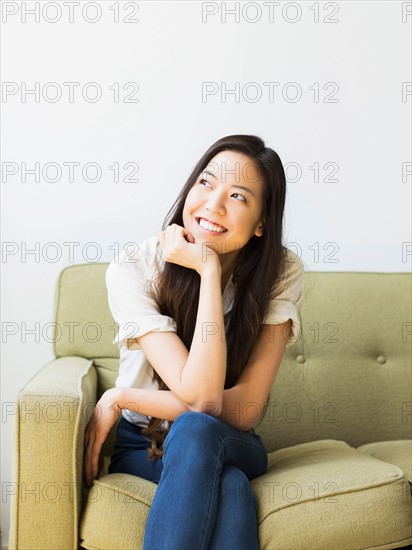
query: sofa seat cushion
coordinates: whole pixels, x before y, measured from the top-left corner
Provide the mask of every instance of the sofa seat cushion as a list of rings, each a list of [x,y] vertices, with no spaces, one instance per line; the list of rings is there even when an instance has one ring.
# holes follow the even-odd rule
[[[157,488],[156,484],[143,478],[123,473],[111,473],[95,480],[88,494],[87,502],[80,523],[80,544],[82,548],[93,550],[129,550],[142,547],[145,527],[149,511]]]
[[[358,451],[385,462],[393,464],[399,467],[403,472],[407,480],[412,484],[412,440],[398,440],[394,441],[386,441],[366,444],[356,448]]]
[[[343,441],[326,439],[283,448],[268,454],[269,463],[267,473],[250,482],[259,503],[258,517],[260,545],[262,549],[278,550],[295,549],[375,549],[397,548],[412,543],[411,520],[412,504],[409,486],[402,470],[396,465],[380,461],[351,447]]]
[[[412,507],[409,485],[402,471],[398,466],[378,460],[360,452],[342,441],[322,440],[293,446],[268,453],[268,472],[250,482],[259,504],[258,514],[260,549],[280,550],[293,549],[373,549],[378,550],[397,548],[412,543],[410,519]],[[80,529],[81,547],[90,550],[129,549],[142,547],[147,517],[157,488],[156,484],[139,477],[126,474],[106,474],[106,463],[101,476],[93,482],[81,520]]]

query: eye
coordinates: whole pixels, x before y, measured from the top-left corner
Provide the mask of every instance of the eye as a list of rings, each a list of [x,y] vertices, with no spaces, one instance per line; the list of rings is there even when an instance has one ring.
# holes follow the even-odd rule
[[[247,203],[248,201],[248,199],[242,194],[238,193],[234,193],[234,195],[237,195],[243,197],[244,201],[241,201]]]
[[[244,201],[239,201],[241,202],[248,203],[248,198],[247,200],[246,196],[240,193],[233,193],[233,195],[237,195],[243,197]],[[200,179],[199,182],[199,183],[201,186],[203,182],[205,183],[209,183],[208,181],[204,179]]]
[[[207,180],[203,179],[200,179],[199,182],[199,184],[202,184],[202,182],[207,183],[208,183]]]

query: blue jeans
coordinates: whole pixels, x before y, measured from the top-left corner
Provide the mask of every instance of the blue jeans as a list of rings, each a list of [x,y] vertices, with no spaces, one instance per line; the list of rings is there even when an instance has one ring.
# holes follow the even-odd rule
[[[141,427],[131,423],[121,416],[117,429],[114,453],[112,454],[108,471],[110,473],[126,473],[141,477],[157,484],[159,481],[163,467],[162,459],[156,460],[147,460],[148,453],[148,449],[151,445],[151,441],[148,437],[141,433]]]
[[[144,538],[143,550],[259,550],[257,516],[258,504],[249,481],[266,473],[268,464],[267,452],[261,439],[255,432],[245,432],[237,429],[215,417],[202,413],[188,411],[176,418],[164,442],[162,460],[146,461],[147,450],[150,440],[138,432],[139,428],[135,427],[122,417],[118,430],[116,448],[108,473],[124,472],[146,478],[159,484],[147,519]]]

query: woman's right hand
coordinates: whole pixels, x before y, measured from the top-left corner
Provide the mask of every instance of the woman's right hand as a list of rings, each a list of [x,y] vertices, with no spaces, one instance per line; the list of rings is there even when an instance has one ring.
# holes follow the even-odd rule
[[[205,244],[195,244],[195,240],[192,234],[184,228],[175,223],[167,227],[165,231],[161,231],[159,235],[160,239],[160,244],[164,260],[196,270],[201,276],[205,269],[217,264],[220,268],[220,263],[218,255],[213,249]]]
[[[83,479],[87,489],[91,488],[94,478],[98,476],[99,458],[102,446],[115,422],[117,421],[122,412],[118,402],[118,394],[120,390],[115,387],[105,391],[96,405],[85,430],[83,468]]]

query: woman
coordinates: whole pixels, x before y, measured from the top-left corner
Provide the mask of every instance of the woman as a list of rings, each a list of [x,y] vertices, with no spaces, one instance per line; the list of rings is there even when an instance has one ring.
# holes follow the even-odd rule
[[[110,429],[119,417],[115,449],[108,473],[123,472],[146,478],[158,484],[146,525],[143,549],[204,550],[259,549],[256,499],[249,481],[267,472],[267,451],[253,427],[262,414],[287,345],[296,341],[300,332],[298,309],[303,297],[304,270],[302,261],[282,244],[282,227],[286,189],[284,169],[278,155],[256,136],[232,135],[220,139],[209,148],[196,165],[163,224],[163,232],[140,243],[136,254],[125,248],[107,269],[106,280],[110,310],[120,329],[115,340],[120,349],[120,364],[116,387],[105,392],[97,404],[86,430],[84,472],[85,484],[90,486],[97,473],[100,450]]]

